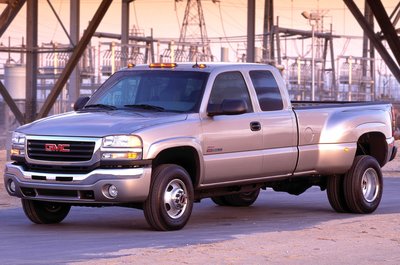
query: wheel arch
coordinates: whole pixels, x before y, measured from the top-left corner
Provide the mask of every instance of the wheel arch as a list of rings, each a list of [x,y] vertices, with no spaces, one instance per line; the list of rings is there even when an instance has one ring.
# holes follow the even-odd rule
[[[357,142],[357,146],[356,155],[369,155],[375,158],[378,162],[381,167],[385,165],[388,160],[388,147],[385,135],[381,132],[369,132],[360,136]]]
[[[192,181],[194,188],[199,184],[201,172],[200,173],[201,165],[200,158],[197,150],[192,146],[185,146],[180,146],[167,148],[159,152],[153,160],[152,165],[153,169],[162,164],[175,164],[180,166],[184,168],[189,174]]]

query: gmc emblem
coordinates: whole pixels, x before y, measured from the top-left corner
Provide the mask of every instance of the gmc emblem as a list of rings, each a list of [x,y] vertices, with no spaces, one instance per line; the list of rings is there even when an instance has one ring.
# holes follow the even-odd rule
[[[45,151],[48,152],[70,152],[70,148],[69,150],[70,145],[68,144],[45,144]]]

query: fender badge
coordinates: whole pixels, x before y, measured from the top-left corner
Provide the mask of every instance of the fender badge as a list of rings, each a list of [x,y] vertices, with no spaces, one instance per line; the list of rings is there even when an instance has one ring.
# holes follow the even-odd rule
[[[223,148],[211,146],[209,146],[206,151],[207,153],[216,152],[222,152],[223,150]]]

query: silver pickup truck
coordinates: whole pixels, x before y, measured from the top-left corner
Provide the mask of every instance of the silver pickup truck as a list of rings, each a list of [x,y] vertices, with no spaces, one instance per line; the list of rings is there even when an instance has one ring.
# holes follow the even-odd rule
[[[269,188],[298,195],[314,185],[326,190],[331,207],[338,212],[371,213],[379,206],[383,191],[381,167],[394,158],[396,151],[394,144],[392,105],[387,103],[321,103],[291,102],[280,72],[272,66],[259,64],[185,63],[169,64],[132,65],[112,75],[92,96],[78,99],[74,107],[75,111],[42,119],[18,128],[12,135],[11,162],[6,165],[4,178],[5,186],[9,194],[20,198],[26,215],[33,223],[44,224],[61,222],[69,213],[71,206],[123,206],[143,209],[146,220],[155,230],[176,230],[184,227],[191,215],[193,203],[209,197],[219,206],[249,206],[255,202],[261,189]]]

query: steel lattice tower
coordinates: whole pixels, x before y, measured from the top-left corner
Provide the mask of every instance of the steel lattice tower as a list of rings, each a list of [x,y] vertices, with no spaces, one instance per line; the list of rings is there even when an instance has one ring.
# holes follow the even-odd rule
[[[182,25],[179,41],[177,49],[175,56],[176,61],[212,61],[213,59],[208,39],[203,11],[201,3],[201,0],[187,0],[187,6],[186,4],[184,19]]]

